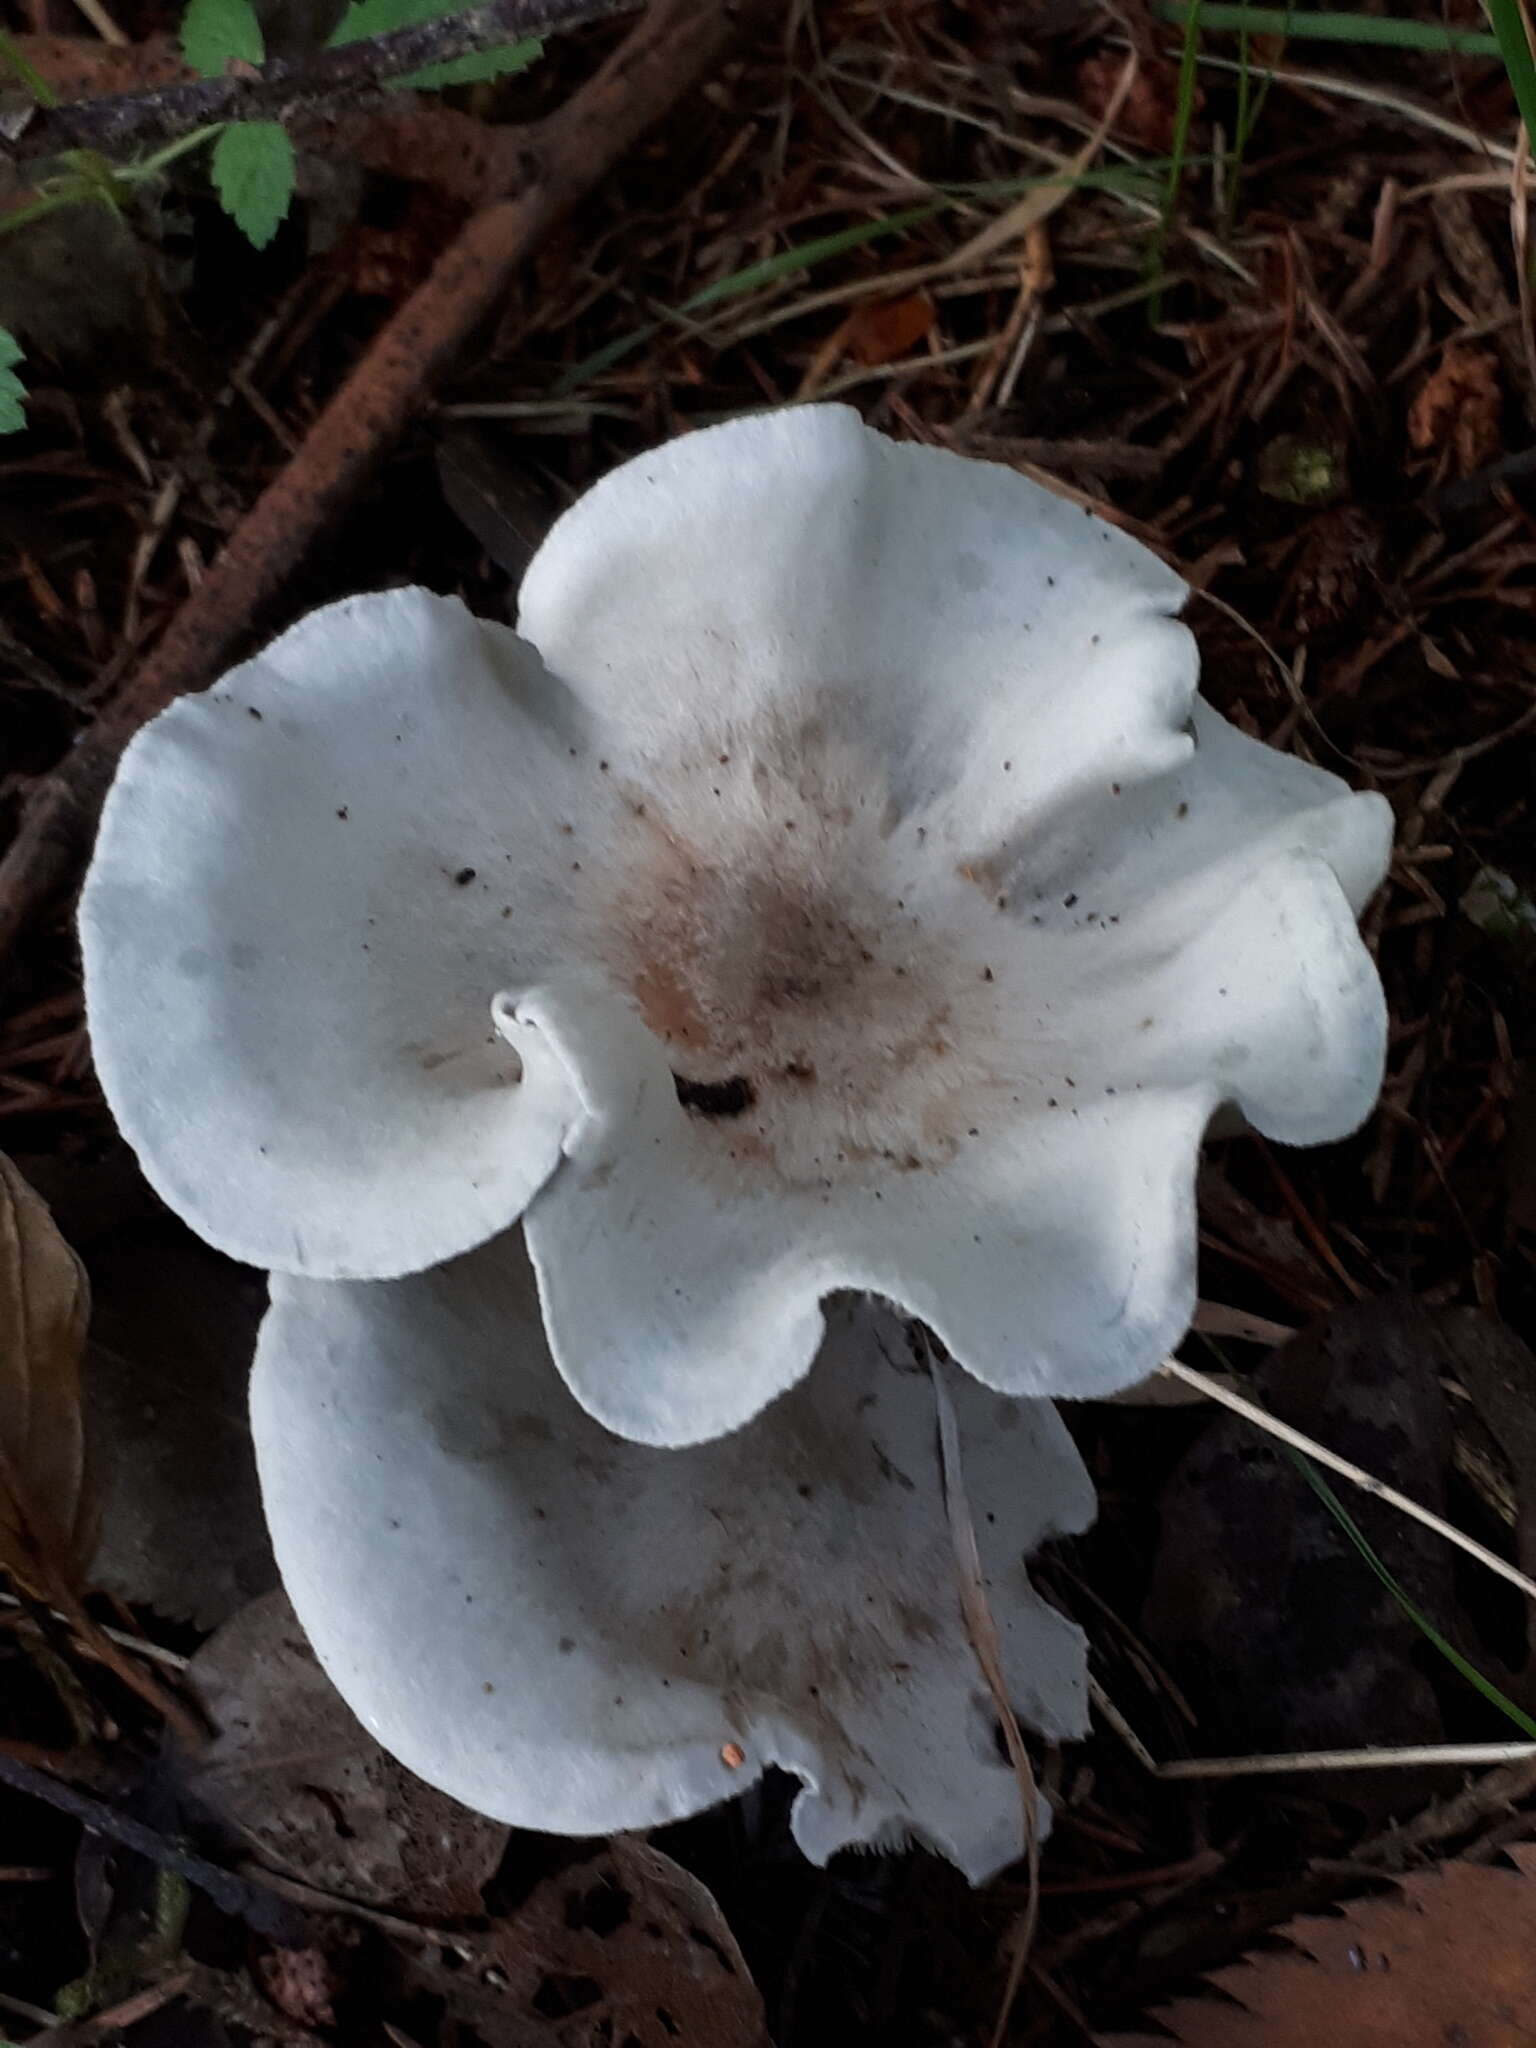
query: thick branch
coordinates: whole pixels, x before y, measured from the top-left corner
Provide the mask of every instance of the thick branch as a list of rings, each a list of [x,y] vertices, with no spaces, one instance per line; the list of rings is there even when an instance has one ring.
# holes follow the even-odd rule
[[[323,529],[351,501],[479,323],[502,297],[510,274],[634,144],[724,52],[748,20],[784,0],[654,0],[643,19],[592,79],[529,135],[528,184],[515,198],[495,200],[473,215],[418,289],[383,328],[314,425],[296,455],[252,507],[155,647],[61,765],[33,794],[0,869],[0,956],[7,952],[30,919],[74,879],[122,750],[138,729],[180,694],[209,685]]]
[[[638,0],[490,0],[488,5],[316,53],[302,60],[275,59],[244,74],[175,84],[147,92],[90,99],[36,113],[19,139],[4,146],[4,155],[15,164],[85,146],[113,158],[138,145],[166,140],[206,124],[239,119],[291,120],[345,96],[354,97],[429,65],[629,11]]]

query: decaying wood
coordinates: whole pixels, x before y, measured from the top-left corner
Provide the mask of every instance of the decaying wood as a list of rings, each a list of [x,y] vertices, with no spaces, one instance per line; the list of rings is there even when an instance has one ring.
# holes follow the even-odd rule
[[[411,298],[384,326],[286,467],[251,508],[165,634],[61,765],[33,794],[0,868],[0,955],[9,950],[32,916],[61,893],[76,876],[98,809],[124,747],[142,725],[184,692],[207,686],[324,527],[342,511],[501,294],[511,271],[710,66],[767,0],[658,0],[608,61],[560,110],[522,137],[523,190],[475,212]]]

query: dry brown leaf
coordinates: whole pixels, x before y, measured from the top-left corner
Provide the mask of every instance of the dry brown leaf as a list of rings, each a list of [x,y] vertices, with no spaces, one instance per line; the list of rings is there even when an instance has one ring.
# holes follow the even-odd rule
[[[154,34],[133,42],[114,45],[83,35],[24,34],[15,38],[16,52],[39,73],[62,101],[140,92],[194,80],[196,73],[187,65],[175,34]]]
[[[1208,1982],[1225,1997],[1187,1999],[1156,2011],[1156,2021],[1184,2048],[1450,2048],[1529,2048],[1536,2039],[1536,1849],[1524,1844],[1510,1850],[1517,1870],[1451,1862],[1436,1872],[1408,1876],[1395,1894],[1355,1901],[1334,1917],[1299,1918],[1281,1931],[1291,1948],[1257,1956],[1211,1974]],[[1169,2048],[1165,2036],[1102,2036],[1102,2048]]]
[[[1421,383],[1410,405],[1407,424],[1410,443],[1418,451],[1440,450],[1439,466],[1462,478],[1485,466],[1499,453],[1501,400],[1498,358],[1491,350],[1450,343],[1439,364]]]
[[[1136,76],[1114,118],[1113,132],[1154,155],[1165,156],[1174,148],[1180,83],[1176,65],[1144,53]],[[1104,50],[1087,56],[1077,68],[1078,95],[1085,112],[1098,121],[1114,100],[1124,66],[1123,52]],[[1204,94],[1197,87],[1193,103],[1197,112],[1204,106]]]
[[[323,1673],[284,1594],[276,1591],[250,1603],[215,1633],[191,1661],[188,1677],[216,1734],[214,1740],[179,1760],[183,1793],[277,1871],[365,1904],[428,1917],[453,1917],[481,1911],[480,1890],[500,1861],[509,1831],[429,1786],[388,1755],[361,1725]]]
[[[838,338],[847,355],[864,367],[879,367],[902,358],[930,333],[937,317],[935,303],[926,291],[918,291],[898,299],[867,303],[857,305],[840,327]]]
[[[771,2048],[760,1996],[716,1900],[700,1881],[650,1845],[620,1835],[594,1856],[541,1881],[514,1912],[478,1937],[470,1966],[449,1968],[435,1950],[411,1959],[412,1988],[442,2000],[454,2025],[442,2025],[439,2040],[472,2036],[510,2048],[538,2042],[546,2048],[594,2048],[597,2043],[625,2044],[625,2048]]]
[[[81,1362],[89,1316],[89,1289],[82,1265],[58,1231],[46,1205],[7,1158],[0,1154],[0,1565],[39,1597],[55,1597],[60,1588],[76,1590],[84,1580],[96,1539],[97,1509],[88,1474],[81,1397]]]

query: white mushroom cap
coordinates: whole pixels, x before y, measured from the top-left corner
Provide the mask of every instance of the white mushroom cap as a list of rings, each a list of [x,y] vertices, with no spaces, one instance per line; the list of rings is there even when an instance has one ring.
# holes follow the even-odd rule
[[[178,704],[134,743],[109,801],[80,919],[97,1064],[120,1123],[164,1197],[211,1240],[244,1259],[316,1278],[395,1278],[471,1248],[524,1215],[555,1361],[590,1413],[636,1441],[682,1446],[738,1428],[808,1369],[835,1289],[872,1289],[926,1318],[970,1371],[1015,1394],[1100,1394],[1145,1376],[1183,1331],[1193,1299],[1195,1162],[1212,1111],[1231,1102],[1263,1133],[1296,1143],[1345,1135],[1370,1112],[1385,1057],[1385,1006],[1353,918],[1383,873],[1391,834],[1386,803],[1244,737],[1200,701],[1178,579],[1138,543],[1005,469],[883,439],[842,408],[815,406],[688,435],[615,471],[559,521],[525,578],[519,638],[422,591],[360,599],[316,613],[205,696]]]
[[[547,973],[570,919],[557,864],[546,857],[582,801],[564,727],[574,709],[552,690],[532,649],[505,628],[475,620],[460,604],[414,589],[348,600],[313,613],[203,695],[180,699],[132,742],[108,798],[79,916],[96,1069],[120,1127],[161,1197],[213,1245],[252,1265],[338,1277],[385,1277],[436,1263],[508,1226],[557,1163],[572,1104],[518,1083],[518,1063],[492,1024],[491,999],[504,983]]]
[[[824,1350],[811,1374],[742,1433],[693,1450],[664,1452],[616,1439],[585,1415],[552,1367],[521,1237],[516,1232],[424,1277],[365,1286],[276,1279],[253,1384],[253,1426],[266,1505],[287,1590],[327,1673],[371,1733],[413,1771],[466,1804],[513,1824],[578,1835],[663,1824],[742,1791],[772,1764],[803,1780],[792,1823],[801,1846],[817,1862],[844,1846],[921,1839],[979,1881],[1022,1853],[1020,1795],[994,1737],[994,1712],[962,1619],[955,1555],[942,1497],[933,1387],[896,1316],[862,1303],[833,1305]],[[952,1375],[967,1490],[1011,1693],[1024,1723],[1057,1740],[1085,1731],[1084,1638],[1030,1589],[1024,1559],[1046,1536],[1087,1526],[1093,1491],[1069,1436],[1049,1404],[1006,1400]]]

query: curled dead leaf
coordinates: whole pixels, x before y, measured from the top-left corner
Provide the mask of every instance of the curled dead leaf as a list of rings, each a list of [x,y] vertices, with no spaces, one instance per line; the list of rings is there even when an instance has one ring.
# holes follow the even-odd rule
[[[81,1393],[81,1363],[89,1317],[89,1288],[81,1263],[56,1228],[49,1209],[9,1160],[0,1154],[0,1565],[40,1598],[80,1588],[90,1563],[98,1526],[97,1504],[88,1471]]]

